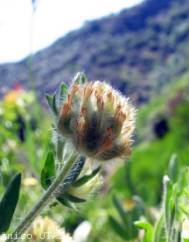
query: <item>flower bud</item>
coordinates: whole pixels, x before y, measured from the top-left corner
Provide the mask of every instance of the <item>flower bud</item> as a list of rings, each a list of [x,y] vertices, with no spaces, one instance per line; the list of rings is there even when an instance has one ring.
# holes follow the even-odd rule
[[[76,186],[71,186],[68,191],[69,194],[73,196],[81,199],[86,200],[97,191],[101,188],[102,184],[102,179],[100,174],[98,173],[91,179],[90,179],[85,183],[81,186],[75,187]]]
[[[132,134],[134,129],[135,111],[134,107],[129,102],[127,98],[123,97],[120,93],[104,82],[95,81],[93,82],[89,82],[82,84],[74,84],[70,89],[66,100],[62,106],[59,112],[58,129],[61,134],[69,140],[70,140],[77,152],[91,158],[98,160],[109,160],[115,158],[127,156],[129,155],[131,151],[130,147],[132,143]]]

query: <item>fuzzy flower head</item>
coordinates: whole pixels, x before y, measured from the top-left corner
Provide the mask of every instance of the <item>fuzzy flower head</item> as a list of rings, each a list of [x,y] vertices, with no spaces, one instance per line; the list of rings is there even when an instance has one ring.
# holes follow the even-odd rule
[[[46,242],[50,241],[55,242],[74,242],[70,236],[70,235],[65,232],[63,228],[60,228],[58,224],[54,221],[51,219],[47,217],[41,218],[43,217],[37,217],[34,222],[32,226],[29,228],[28,233],[30,236],[31,240],[28,237],[26,241],[28,242],[30,241]]]
[[[73,84],[68,92],[67,97],[59,112],[58,129],[63,136],[69,139],[77,151],[77,152],[97,160],[109,160],[115,158],[121,158],[127,156],[131,153],[132,136],[134,128],[135,110],[129,102],[127,98],[123,97],[118,91],[114,90],[111,86],[104,82],[94,81],[95,82],[77,83]]]

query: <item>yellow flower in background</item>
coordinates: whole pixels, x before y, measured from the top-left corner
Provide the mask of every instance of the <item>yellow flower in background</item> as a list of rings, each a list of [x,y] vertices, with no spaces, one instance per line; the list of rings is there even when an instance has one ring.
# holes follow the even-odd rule
[[[60,133],[65,137],[69,139],[75,148],[79,153],[98,160],[109,160],[115,158],[121,158],[127,156],[131,153],[132,136],[135,125],[135,110],[127,98],[123,97],[118,91],[114,90],[111,86],[104,82],[95,81],[93,82],[88,82],[84,84],[74,84],[69,90],[67,98],[62,107],[59,114],[58,128]]]
[[[18,86],[18,87],[11,90],[4,96],[3,101],[6,106],[16,106],[23,107],[28,104],[31,104],[34,100],[35,96],[33,92],[24,90],[21,86]]]
[[[23,185],[26,187],[36,186],[38,183],[37,179],[32,177],[28,177],[24,179],[23,180]]]
[[[15,104],[18,99],[22,94],[24,91],[23,89],[15,89],[17,90],[12,90],[10,91],[4,96],[4,100],[5,104],[14,105],[15,105]]]
[[[123,207],[127,210],[125,211],[129,211],[133,210],[133,207],[134,209],[136,205],[137,205],[135,200],[131,199],[125,199],[123,202]]]

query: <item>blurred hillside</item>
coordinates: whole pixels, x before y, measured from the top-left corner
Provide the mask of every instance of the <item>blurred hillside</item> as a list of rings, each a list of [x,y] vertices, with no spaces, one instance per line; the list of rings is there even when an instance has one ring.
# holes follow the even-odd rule
[[[88,22],[80,29],[70,33],[57,41],[51,46],[35,54],[33,58],[32,71],[32,76],[35,80],[36,89],[39,93],[50,92],[54,90],[60,81],[70,80],[76,72],[84,70],[90,78],[109,80],[116,87],[130,95],[139,103],[146,102],[153,93],[159,93],[165,85],[176,80],[178,76],[184,73],[188,67],[189,53],[188,43],[189,39],[189,0],[146,0],[145,2],[133,8],[124,10],[118,14],[109,16],[99,20]],[[17,82],[29,88],[29,74],[28,63],[29,59],[25,59],[18,63],[0,65],[0,73],[1,93],[5,87],[10,87]]]

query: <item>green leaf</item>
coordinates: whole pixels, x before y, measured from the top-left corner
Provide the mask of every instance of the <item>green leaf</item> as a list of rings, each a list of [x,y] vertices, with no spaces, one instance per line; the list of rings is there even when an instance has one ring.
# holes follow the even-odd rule
[[[119,200],[116,196],[113,196],[113,203],[117,210],[124,224],[127,226],[129,222],[130,222],[132,221],[128,221],[126,217],[126,212],[123,208]]]
[[[173,186],[170,181],[168,177],[166,176],[164,176],[163,183],[164,190],[163,193],[163,204],[165,219],[166,230],[167,236],[171,236],[170,234],[171,228],[172,230],[174,220],[175,212],[175,204],[173,190]]]
[[[114,205],[116,208],[121,218],[123,225],[127,230],[127,235],[129,239],[133,239],[137,237],[138,231],[134,225],[134,223],[139,217],[139,209],[136,207],[135,207],[130,211],[125,211],[121,203],[117,197],[115,196],[113,196],[113,201]]]
[[[62,82],[58,90],[58,92],[56,96],[57,105],[58,109],[60,109],[67,98],[68,92],[68,86],[63,82]]]
[[[70,208],[71,209],[77,210],[73,203],[69,201],[69,200],[64,197],[57,197],[57,199],[59,202],[60,203],[66,207]]]
[[[65,100],[67,96],[68,88],[68,86],[63,82],[62,82],[59,89],[60,91],[59,90],[60,94],[60,98],[63,100]]]
[[[182,230],[183,222],[184,221],[180,222],[182,221],[179,221],[178,227],[173,236],[174,241],[178,241],[178,242],[182,241],[183,237],[182,239],[183,235],[182,237],[182,232],[183,228]],[[189,242],[189,238],[188,237],[188,242]]]
[[[134,226],[134,222],[138,220],[140,215],[141,215],[141,212],[139,208],[138,207],[134,207],[131,211],[127,212],[126,211],[127,225],[128,227],[126,228],[130,231],[128,231],[130,234],[130,238],[132,239],[137,237],[138,233],[138,231],[135,225]]]
[[[85,84],[83,83],[87,82],[87,78],[85,74],[82,72],[78,72],[75,76],[73,81],[75,85],[76,84]]]
[[[162,214],[159,219],[155,225],[155,227],[153,235],[153,240],[151,241],[156,242],[166,242],[165,228],[164,221],[164,217]]]
[[[111,216],[109,216],[109,222],[113,230],[121,237],[126,240],[129,239],[128,235],[126,231],[118,221]]]
[[[81,172],[83,167],[85,163],[86,158],[83,156],[79,156],[79,157],[74,164],[71,170],[67,176],[66,177],[64,181],[63,187],[62,185],[63,188],[65,183],[65,186],[72,185],[78,177]]]
[[[178,163],[177,155],[175,154],[173,154],[169,162],[168,171],[168,175],[173,183],[177,182],[179,170]]]
[[[46,94],[45,96],[48,104],[51,110],[55,115],[56,117],[58,113],[56,102],[56,95],[55,94],[53,95]]]
[[[20,189],[21,183],[21,175],[20,173],[16,175],[15,175],[11,182],[10,182],[6,191],[0,203],[0,234],[5,232],[9,229],[14,213],[18,202]]]
[[[73,166],[71,170],[64,180],[62,184],[59,187],[58,197],[64,197],[65,195],[65,193],[70,185],[72,185],[79,175],[84,165],[86,158],[84,156],[80,156],[76,161]]]
[[[72,195],[68,193],[67,192],[64,196],[65,198],[71,202],[76,203],[81,203],[86,202],[86,200]]]
[[[55,162],[53,152],[50,151],[47,156],[44,166],[41,172],[41,184],[44,189],[47,189],[50,185],[52,182],[52,181],[55,177],[56,172],[55,167]]]
[[[143,242],[152,242],[153,236],[153,227],[149,222],[145,221],[137,221],[134,223],[139,229],[143,229],[145,232],[144,239],[143,237]]]
[[[57,92],[52,95],[46,94],[45,96],[48,104],[51,110],[54,114],[56,117],[58,114],[59,110],[63,104],[67,97],[68,88],[66,84],[65,83],[61,83],[60,88],[59,86],[58,92]]]
[[[98,167],[92,171],[91,174],[87,175],[84,176],[78,179],[73,185],[74,187],[78,187],[83,185],[93,178],[95,176],[96,176],[99,171],[100,171],[101,167]]]
[[[140,213],[139,217],[141,214],[145,214],[147,209],[146,209],[144,201],[138,196],[136,194],[134,197],[133,195],[133,200],[136,204],[136,208],[137,206],[138,212]]]

